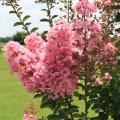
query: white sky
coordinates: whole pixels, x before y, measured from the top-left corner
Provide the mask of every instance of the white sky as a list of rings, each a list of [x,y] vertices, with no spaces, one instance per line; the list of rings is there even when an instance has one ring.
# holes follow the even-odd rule
[[[25,15],[31,15],[30,22],[31,22],[33,27],[37,27],[39,28],[39,32],[40,32],[47,29],[48,27],[46,23],[39,22],[41,18],[44,18],[45,16],[45,12],[41,11],[40,11],[43,6],[43,8],[47,5],[45,4],[38,4],[34,3],[34,0],[20,0],[20,3],[23,8],[23,11]],[[13,35],[13,34],[17,32],[15,31],[22,31],[22,28],[17,26],[18,27],[13,27],[13,24],[18,21],[17,17],[15,15],[11,14],[9,14],[9,11],[12,10],[11,7],[3,6],[1,5],[1,1],[0,3],[0,37],[4,37]],[[63,13],[59,12],[58,7],[56,10],[56,7],[53,11],[53,14],[57,14],[61,15],[59,14],[63,15]],[[79,0],[74,0],[72,1],[76,2]],[[89,0],[92,1],[94,0]],[[60,5],[59,6],[60,8]]]
[[[23,11],[25,15],[31,15],[30,22],[32,22],[32,26],[37,27],[39,27],[39,32],[44,30],[47,29],[47,25],[45,23],[41,23],[39,22],[41,18],[43,18],[45,15],[45,13],[41,11],[40,11],[42,7],[44,7],[47,5],[43,4],[37,4],[33,2],[35,1],[31,0],[21,0],[20,3],[23,8]],[[13,35],[16,31],[20,31],[22,30],[21,27],[13,27],[13,24],[18,21],[18,20],[15,15],[11,14],[9,14],[9,12],[11,9],[11,7],[4,6],[0,5],[0,37],[4,37]],[[54,14],[59,12],[58,10],[54,10]]]

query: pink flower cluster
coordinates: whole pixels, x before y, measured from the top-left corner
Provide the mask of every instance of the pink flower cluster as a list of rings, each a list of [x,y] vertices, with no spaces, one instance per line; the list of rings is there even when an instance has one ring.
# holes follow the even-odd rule
[[[109,64],[113,65],[116,64],[115,59],[115,57],[114,57],[117,51],[117,48],[110,42],[108,42],[104,44],[101,48],[100,52],[102,53],[99,57],[100,62],[101,60],[101,64],[108,65]]]
[[[112,3],[112,1],[110,0],[102,0],[102,4],[107,7],[111,7]]]
[[[23,119],[24,120],[38,120],[38,118],[36,116],[28,114],[24,114]]]
[[[98,73],[94,72],[97,71],[95,66],[99,67],[99,68],[104,67],[108,65],[114,65],[116,64],[115,59],[115,55],[117,51],[116,47],[110,42],[104,40],[103,42],[101,34],[101,29],[102,29],[100,24],[96,22],[93,18],[94,18],[93,12],[95,12],[96,9],[93,7],[94,8],[93,11],[89,7],[87,6],[92,6],[92,3],[91,3],[87,0],[80,0],[76,5],[76,9],[74,9],[78,12],[79,16],[82,19],[77,19],[72,22],[72,30],[74,33],[73,40],[74,38],[74,45],[80,50],[81,48],[82,52],[83,53],[79,56],[81,57],[77,57],[79,60],[79,65],[82,70],[84,70],[84,64],[85,59],[87,62],[87,66],[94,66],[92,69],[93,76]],[[97,84],[101,84],[101,85],[106,82],[101,81],[99,77],[97,77],[95,83]],[[106,0],[107,1],[101,1],[104,2],[104,5],[110,2]],[[83,14],[82,11],[83,7],[85,8]],[[89,14],[85,13],[87,12],[87,9]],[[93,6],[97,7],[94,4],[93,5]],[[89,15],[91,16],[88,16]]]
[[[112,0],[96,0],[97,6],[101,8],[102,7],[106,9],[107,8],[111,8],[112,4]]]
[[[46,48],[47,48],[45,52],[47,53],[45,56],[44,62],[46,69],[47,67],[46,76],[46,81],[47,83],[46,85],[48,90],[47,90],[49,95],[50,94],[54,93],[55,96],[53,97],[57,98],[59,96],[57,95],[63,96],[67,95],[71,95],[71,94],[74,90],[77,83],[77,78],[72,67],[75,63],[72,56],[74,48],[73,44],[72,43],[72,33],[68,24],[65,20],[61,20],[57,22],[55,26],[51,28],[48,32],[47,38],[48,42],[47,41]],[[48,82],[47,81],[49,81],[51,82]]]
[[[98,85],[103,85],[104,84],[102,80],[101,81],[99,77],[97,77],[95,81],[95,84]]]
[[[101,42],[102,40],[100,34],[99,34],[101,30],[101,28],[100,24],[95,22],[91,20],[84,20],[86,21],[80,20],[76,20],[72,22],[72,29],[74,33],[73,40],[74,38],[74,44],[76,47],[77,48],[82,51],[83,55],[82,53],[83,56],[81,57],[84,58],[84,49],[86,46],[87,53],[87,57],[89,57],[87,61],[91,62],[92,60],[93,62],[93,57],[96,57],[98,54],[98,57],[101,53],[100,54]]]
[[[12,72],[17,72],[18,70],[17,61],[15,60],[17,56],[23,53],[23,48],[19,43],[11,41],[12,42],[9,42],[6,46],[6,50],[7,48],[6,53],[8,56],[8,62],[10,63],[10,67]]]
[[[24,85],[26,86],[29,92],[35,91],[36,87],[36,82],[37,82],[34,76],[34,75],[36,71],[36,64],[40,61],[42,61],[42,57],[43,55],[42,51],[40,51],[36,48],[37,49],[39,53],[39,56],[36,52],[34,47],[33,46],[33,50],[32,47],[29,49],[28,49],[20,45],[19,43],[11,41],[12,42],[9,42],[6,46],[6,53],[9,64],[10,62],[10,67],[12,71],[13,72],[17,72],[19,76],[19,77]],[[28,37],[29,40],[33,39],[32,43],[33,44],[39,39],[40,44],[41,42],[39,38],[40,37],[34,34],[33,36],[33,34]],[[30,45],[32,44],[28,44],[27,43],[27,48]],[[35,35],[37,37],[34,37]],[[37,47],[39,45],[35,46]],[[32,48],[33,51],[31,51]],[[31,37],[32,35],[33,37]],[[29,39],[30,38],[32,39]]]
[[[42,41],[41,37],[36,35],[37,34],[32,34],[26,37],[25,40],[26,47],[21,46],[19,43],[11,41],[6,46],[6,50],[7,58],[10,64],[10,66],[13,72],[17,72],[22,82],[27,88],[28,91],[33,92],[41,92],[45,94],[48,94],[50,98],[55,99],[60,97],[64,97],[66,95],[71,95],[73,92],[77,83],[77,77],[72,67],[75,63],[72,57],[72,54],[74,50],[74,47],[72,43],[72,33],[68,24],[64,20],[60,20],[60,21],[56,23],[56,25],[49,30],[47,37],[48,42],[46,42]]]
[[[110,74],[109,73],[105,73],[103,78],[101,80],[100,77],[97,77],[95,81],[95,84],[98,85],[102,85],[107,83],[107,84],[111,82],[112,78]]]
[[[79,1],[74,8],[75,11],[79,13],[78,14],[89,16],[90,15],[94,12],[96,11],[97,7],[93,4],[88,1],[90,0],[79,0]]]

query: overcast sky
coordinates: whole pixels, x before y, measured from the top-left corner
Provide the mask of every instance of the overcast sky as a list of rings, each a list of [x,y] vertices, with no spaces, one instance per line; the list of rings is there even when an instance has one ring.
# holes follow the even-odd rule
[[[13,27],[13,25],[17,20],[18,22],[18,20],[15,15],[11,14],[9,14],[9,11],[12,10],[11,7],[4,6],[0,5],[0,37],[4,37],[13,35],[16,31],[20,31],[22,30],[21,27]],[[31,15],[30,21],[32,22],[32,26],[37,27],[41,28],[40,29],[39,32],[44,30],[47,29],[47,25],[44,23],[40,23],[39,21],[41,17],[42,19],[45,15],[45,13],[41,11],[40,11],[42,7],[44,7],[47,5],[43,4],[37,4],[32,1],[34,0],[21,0],[20,3],[23,8],[23,11],[26,16],[27,14]],[[59,12],[58,11],[58,10],[54,10],[54,14]]]

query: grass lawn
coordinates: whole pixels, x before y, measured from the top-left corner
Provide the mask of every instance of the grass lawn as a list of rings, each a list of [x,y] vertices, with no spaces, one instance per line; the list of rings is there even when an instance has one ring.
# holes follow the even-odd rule
[[[26,92],[26,91],[23,85],[21,84],[16,75],[11,75],[10,71],[8,67],[8,65],[5,59],[5,56],[2,52],[0,55],[0,120],[22,120],[23,112],[26,105],[32,100],[33,100],[33,95]],[[51,111],[48,109],[43,109],[45,110],[40,110],[39,116],[46,116]],[[76,98],[75,100],[75,104],[80,104],[80,108],[83,112],[84,110],[84,104],[83,102],[79,102]],[[39,99],[35,100],[35,104],[36,103],[38,107],[39,105]],[[91,116],[95,115],[90,109],[90,116]],[[0,46],[3,46],[3,44],[0,44]]]
[[[16,75],[11,75],[10,70],[9,72],[8,65],[7,65],[4,55],[2,54],[4,53],[0,54],[0,120],[22,120],[22,119],[24,108],[27,104],[32,98],[32,95],[26,93],[24,88],[19,81]]]

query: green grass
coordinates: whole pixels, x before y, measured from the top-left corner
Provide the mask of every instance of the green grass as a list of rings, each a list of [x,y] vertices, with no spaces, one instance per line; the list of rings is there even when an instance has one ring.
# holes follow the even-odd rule
[[[8,65],[7,65],[4,55],[2,54],[4,53],[0,54],[0,120],[22,120],[22,119],[24,108],[27,104],[32,98],[32,95],[28,94],[27,93],[24,88],[19,81],[16,75],[11,75],[10,70],[9,72]]]
[[[4,46],[4,43],[2,42],[0,42],[0,48]]]
[[[22,120],[22,119],[24,108],[32,98],[32,95],[28,94],[25,90],[25,89],[22,85],[18,79],[16,75],[13,75],[11,74],[6,61],[5,56],[2,52],[0,55],[0,120]],[[0,43],[0,47],[3,47],[4,43]]]

